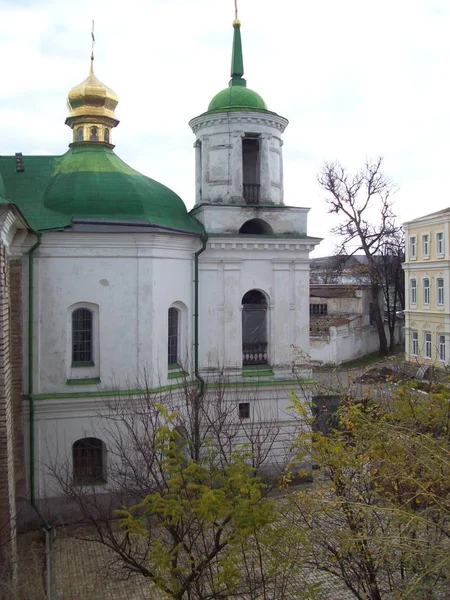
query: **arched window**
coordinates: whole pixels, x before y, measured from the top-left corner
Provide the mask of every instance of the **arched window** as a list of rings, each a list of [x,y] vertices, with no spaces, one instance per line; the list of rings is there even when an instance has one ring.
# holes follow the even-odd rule
[[[240,234],[250,234],[269,235],[273,234],[273,230],[271,226],[265,221],[261,219],[256,218],[247,221],[242,225],[239,231]]]
[[[76,441],[72,446],[73,462],[73,480],[76,485],[87,485],[105,482],[105,457],[104,444],[100,439],[94,438],[84,438]]]
[[[179,360],[179,334],[180,318],[179,320],[180,311],[174,307],[170,307],[168,313],[168,365],[174,365],[178,364]]]
[[[105,128],[104,131],[104,141],[107,143],[109,143],[110,139],[109,133],[109,129]]]
[[[91,365],[93,364],[93,315],[92,311],[86,308],[78,308],[72,312],[72,364],[78,365],[82,364]]]
[[[77,130],[77,140],[78,142],[83,141],[83,127],[79,127]]]
[[[267,300],[265,295],[258,290],[251,290],[244,295],[242,302],[243,307],[242,316],[243,356],[243,364],[267,364],[268,351],[267,330]]]
[[[92,141],[97,142],[99,141],[98,132],[98,128],[95,126],[90,128],[90,136],[89,140]]]

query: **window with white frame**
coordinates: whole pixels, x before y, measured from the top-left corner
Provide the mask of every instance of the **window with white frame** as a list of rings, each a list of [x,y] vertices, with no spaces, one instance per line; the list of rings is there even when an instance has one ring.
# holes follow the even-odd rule
[[[410,280],[410,288],[411,292],[410,297],[410,302],[413,306],[417,304],[417,281],[415,278]]]
[[[418,351],[419,347],[418,340],[418,332],[417,330],[413,330],[412,333],[412,355],[414,356],[418,356]]]
[[[409,237],[410,258],[416,258],[417,256],[417,239],[415,235]]]
[[[430,238],[429,234],[422,234],[422,253],[423,257],[429,257],[430,253]]]
[[[445,362],[446,356],[446,340],[445,335],[440,334],[439,337],[438,351],[439,355],[439,360]]]
[[[430,303],[430,279],[428,278],[424,278],[423,281],[423,301],[424,305],[429,305]]]
[[[445,253],[444,248],[444,233],[439,231],[436,235],[436,249],[437,255],[442,257]]]
[[[432,358],[432,336],[431,332],[425,332],[425,342],[424,353],[426,358]]]
[[[437,303],[440,307],[444,305],[444,279],[440,277],[436,279],[437,293]]]

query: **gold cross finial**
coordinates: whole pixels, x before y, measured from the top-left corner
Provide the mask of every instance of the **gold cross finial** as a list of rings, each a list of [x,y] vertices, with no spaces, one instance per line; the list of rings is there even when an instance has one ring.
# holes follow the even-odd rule
[[[94,20],[92,20],[91,36],[92,40],[91,55],[91,59],[93,62],[94,58],[94,46],[95,42],[94,29]]]

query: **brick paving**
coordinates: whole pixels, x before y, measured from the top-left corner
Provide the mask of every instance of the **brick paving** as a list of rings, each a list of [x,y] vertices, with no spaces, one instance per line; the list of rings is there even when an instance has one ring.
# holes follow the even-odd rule
[[[127,580],[121,580],[113,575],[120,572],[120,564],[111,565],[115,555],[109,549],[99,544],[74,538],[60,529],[55,544],[55,597],[59,600],[167,600],[167,597],[155,589],[153,585],[140,575],[133,576]],[[320,591],[310,598],[317,600],[352,600],[356,598],[338,582],[321,572],[308,570],[299,575],[297,583],[293,583],[293,589],[300,591],[312,584],[321,584]],[[291,596],[292,600],[297,597],[293,591]]]

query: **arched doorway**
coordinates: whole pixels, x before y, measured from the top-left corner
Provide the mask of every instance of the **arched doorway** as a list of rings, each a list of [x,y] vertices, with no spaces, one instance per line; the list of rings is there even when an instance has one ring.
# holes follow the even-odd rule
[[[242,331],[243,353],[243,365],[256,364],[267,364],[268,360],[267,319],[267,300],[265,295],[258,290],[250,290],[243,296],[242,301],[243,308],[242,313]]]

